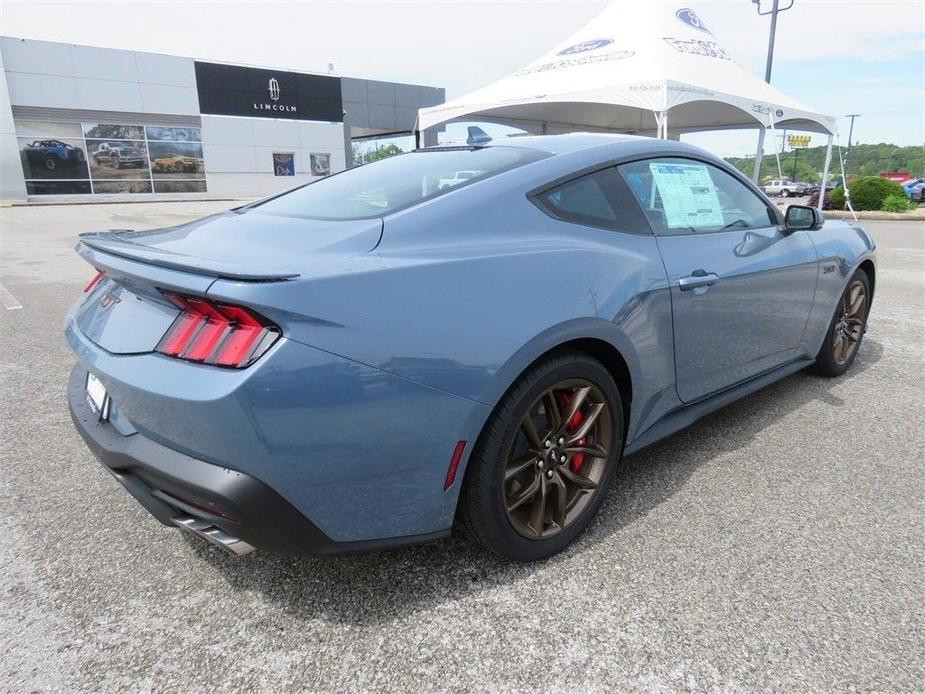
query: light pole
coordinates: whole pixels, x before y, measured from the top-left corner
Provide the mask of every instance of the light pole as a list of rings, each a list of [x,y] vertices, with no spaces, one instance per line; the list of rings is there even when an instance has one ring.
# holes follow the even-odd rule
[[[790,0],[786,6],[781,6],[780,0],[773,0],[770,10],[762,10],[762,0],[752,0],[759,15],[764,16],[770,14],[771,20],[765,75],[765,82],[770,83],[772,70],[778,12],[789,10],[796,0]],[[762,125],[760,131],[753,175],[753,179],[756,184],[760,176],[760,169],[764,146],[766,128]]]

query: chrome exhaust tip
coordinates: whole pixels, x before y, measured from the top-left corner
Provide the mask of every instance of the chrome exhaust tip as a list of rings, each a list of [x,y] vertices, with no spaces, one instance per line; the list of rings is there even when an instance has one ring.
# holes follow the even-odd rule
[[[215,545],[236,556],[242,556],[253,552],[256,548],[244,541],[228,533],[211,523],[207,521],[190,516],[172,517],[172,522],[180,528]]]

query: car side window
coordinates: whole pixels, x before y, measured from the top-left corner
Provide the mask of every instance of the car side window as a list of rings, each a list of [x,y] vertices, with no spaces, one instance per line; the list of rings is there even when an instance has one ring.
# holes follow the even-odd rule
[[[615,167],[611,166],[567,181],[536,195],[534,200],[547,214],[561,220],[577,224],[640,234],[650,235],[651,231],[627,187]]]
[[[776,224],[776,218],[765,202],[743,183],[730,174],[713,165],[693,159],[673,158],[657,158],[627,163],[616,167],[633,193],[656,235],[680,235],[766,227]]]

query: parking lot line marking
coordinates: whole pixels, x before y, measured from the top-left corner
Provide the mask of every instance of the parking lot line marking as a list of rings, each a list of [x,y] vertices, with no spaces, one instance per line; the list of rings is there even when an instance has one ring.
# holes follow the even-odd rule
[[[0,283],[0,301],[6,310],[22,309],[23,307],[9,291]]]

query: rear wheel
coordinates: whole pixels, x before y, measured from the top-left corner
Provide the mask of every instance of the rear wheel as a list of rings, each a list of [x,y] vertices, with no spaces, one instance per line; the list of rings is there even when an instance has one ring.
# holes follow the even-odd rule
[[[834,312],[825,340],[816,360],[816,369],[825,376],[836,376],[843,374],[853,363],[866,330],[870,298],[869,278],[863,270],[858,270],[851,278]]]
[[[791,197],[790,196],[790,191],[787,189],[783,189],[781,193],[782,197],[787,198]]]
[[[597,361],[580,352],[568,351],[550,357],[533,366],[514,384],[493,413],[470,462],[460,506],[461,519],[477,540],[497,553],[519,562],[545,558],[563,549],[587,528],[603,501],[621,455],[623,439],[623,416],[620,395],[608,371]]]

